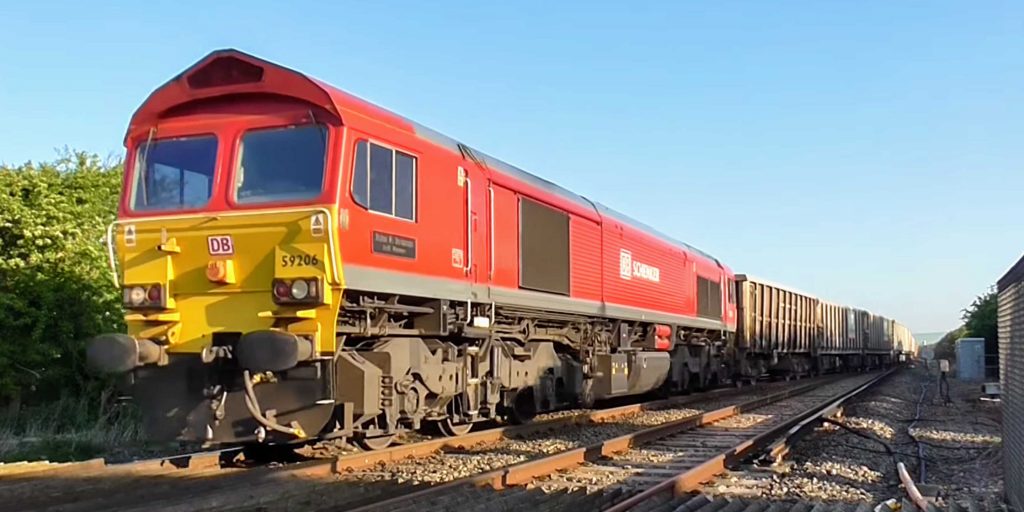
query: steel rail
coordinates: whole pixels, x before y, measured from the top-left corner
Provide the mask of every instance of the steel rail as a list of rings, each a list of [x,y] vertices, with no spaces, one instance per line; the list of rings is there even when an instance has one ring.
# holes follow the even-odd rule
[[[809,416],[790,428],[786,433],[768,446],[764,451],[764,458],[774,463],[781,462],[789,452],[790,448],[800,439],[817,427],[825,418],[842,417],[844,404],[859,393],[878,382],[892,373],[891,371],[881,375],[876,379],[853,391],[841,397],[824,407],[816,413]]]
[[[7,488],[8,494],[29,493],[34,480],[57,481],[49,477],[73,476],[87,485],[80,489],[76,486],[60,491],[77,499],[87,496],[90,504],[102,508],[107,499],[102,495],[91,495],[87,486],[101,478],[139,477],[180,475],[187,479],[203,479],[221,474],[231,479],[215,485],[225,487],[207,494],[222,506],[223,494],[236,485],[244,486],[257,482],[280,487],[277,492],[283,492],[295,478],[346,479],[364,472],[374,473],[377,465],[436,455],[446,448],[453,448],[457,452],[468,447],[496,444],[519,437],[550,432],[552,437],[558,437],[561,429],[618,423],[618,418],[695,403],[727,399],[726,403],[735,403],[747,398],[749,402],[708,412],[689,415],[651,427],[638,426],[625,430],[630,433],[582,448],[498,468],[430,487],[402,488],[398,483],[389,496],[367,497],[345,506],[378,507],[383,497],[387,502],[410,500],[425,490],[438,493],[467,482],[474,482],[478,488],[503,488],[529,482],[534,478],[562,468],[572,468],[585,461],[598,459],[611,454],[629,450],[632,446],[726,418],[758,405],[806,391],[840,379],[831,376],[802,383],[802,387],[774,388],[720,388],[710,392],[640,403],[540,420],[530,424],[507,426],[454,437],[415,442],[378,451],[353,453],[272,467],[258,465],[234,469],[220,466],[222,457],[241,450],[236,448],[163,457],[123,464],[108,464],[101,459],[66,465],[53,469],[59,473],[32,474],[24,478],[0,478],[16,486]],[[40,497],[29,509],[44,508],[63,501],[55,495],[51,498]],[[757,392],[762,398],[751,401],[742,394]],[[126,499],[123,494],[113,493],[109,497],[114,501]],[[274,490],[265,496],[272,501]],[[155,499],[160,493],[154,489],[152,495]]]
[[[739,404],[725,407],[709,412],[696,414],[586,446],[527,461],[408,493],[354,508],[349,512],[367,512],[375,510],[383,510],[411,501],[418,501],[443,494],[451,489],[468,485],[489,487],[498,490],[529,483],[537,478],[576,467],[584,463],[626,451],[634,447],[676,434],[720,421],[766,405],[808,392],[820,387],[822,382],[812,382],[784,390]],[[359,468],[369,467],[382,460],[367,460]]]
[[[0,470],[0,479],[15,479],[25,477],[35,477],[43,474],[47,476],[68,473],[72,473],[78,476],[112,471],[150,471],[163,469],[170,470],[203,470],[221,466],[221,462],[225,457],[243,452],[241,447],[232,447],[223,449],[200,451],[168,456],[157,457],[135,461],[119,463],[111,463],[102,458],[91,459],[83,461],[63,463],[26,463],[24,469],[18,470],[12,467],[13,471]]]
[[[541,420],[526,424],[506,426],[484,430],[457,437],[446,437],[391,447],[380,451],[354,453],[331,458],[301,462],[286,467],[299,473],[316,474],[361,469],[377,463],[429,455],[445,448],[463,448],[496,442],[508,438],[555,430],[577,424],[606,422],[647,411],[684,405],[712,397],[724,396],[752,389],[745,388],[741,391],[730,388],[722,388],[696,394],[648,401],[603,409],[598,409]],[[0,464],[0,479],[12,479],[22,477],[34,477],[44,473],[56,475],[67,473],[82,475],[114,470],[130,472],[160,470],[203,470],[218,467],[226,456],[243,453],[243,447],[226,448],[150,458],[136,461],[112,463],[100,458],[71,462],[28,461]]]
[[[696,403],[702,400],[715,397],[723,397],[746,392],[753,388],[723,388],[697,394],[589,411],[517,425],[511,425],[484,430],[453,437],[445,437],[390,447],[382,450],[355,453],[340,456],[332,461],[334,471],[338,473],[361,470],[382,463],[398,461],[410,458],[425,457],[445,449],[464,449],[496,443],[508,439],[557,430],[566,427],[590,423],[602,423],[648,411]]]
[[[770,442],[784,433],[797,434],[828,415],[837,412],[842,404],[876,384],[893,373],[894,369],[883,373],[851,391],[845,393],[833,401],[813,407],[785,421],[765,432],[744,441],[714,456],[703,463],[667,479],[607,509],[606,512],[624,512],[662,493],[671,492],[674,497],[696,490],[704,483],[726,470],[728,464],[746,457],[768,446]]]
[[[460,449],[497,442],[507,439],[545,432],[580,424],[606,422],[648,411],[680,406],[715,397],[724,397],[758,388],[745,387],[740,389],[721,388],[699,393],[588,411],[535,421],[527,424],[498,427],[455,437],[445,437],[391,447],[380,451],[362,452],[290,464],[281,468],[284,472],[317,475],[364,469],[378,463],[399,460],[411,457],[424,457],[446,448]],[[159,470],[204,470],[219,467],[226,456],[243,453],[243,447],[230,447],[220,449],[157,457],[129,462],[111,463],[102,458],[74,462],[54,463],[46,461],[0,464],[0,479],[8,480],[23,477],[35,477],[43,473],[58,475],[66,473],[80,475],[115,471],[136,472]]]

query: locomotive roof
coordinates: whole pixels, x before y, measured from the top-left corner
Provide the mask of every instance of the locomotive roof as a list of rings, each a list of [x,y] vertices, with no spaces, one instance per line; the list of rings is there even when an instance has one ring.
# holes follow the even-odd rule
[[[532,185],[574,202],[586,208],[591,208],[597,211],[602,216],[612,218],[622,223],[633,227],[648,234],[675,244],[689,251],[702,256],[721,265],[718,259],[695,247],[665,234],[650,226],[606,206],[599,202],[573,192],[561,186],[462,143],[448,136],[414,121],[406,119],[414,128],[415,133],[437,144],[448,148],[456,152],[464,153],[468,151],[490,168],[508,174]]]
[[[133,115],[126,137],[142,126],[152,125],[161,114],[176,105],[190,101],[237,93],[270,92],[291,96],[321,107],[342,119],[345,110],[373,118],[399,128],[411,131],[424,139],[481,162],[489,168],[509,175],[527,183],[641,231],[674,244],[685,250],[702,256],[722,266],[721,262],[709,254],[659,231],[652,227],[547,180],[459,142],[451,137],[294,70],[233,49],[225,49],[212,52],[153,92]],[[216,65],[220,65],[220,78],[226,82],[208,85]],[[189,81],[199,79],[207,80],[207,85],[200,87]]]

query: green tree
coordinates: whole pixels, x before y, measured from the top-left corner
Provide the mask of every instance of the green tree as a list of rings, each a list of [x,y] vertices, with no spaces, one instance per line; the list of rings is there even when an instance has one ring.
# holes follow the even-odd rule
[[[105,248],[100,244],[107,225],[114,219],[121,174],[121,162],[106,163],[94,154],[64,150],[55,161],[36,164],[29,162],[19,166],[0,165],[0,399],[16,407],[22,400],[41,401],[93,392],[102,384],[84,370],[83,341],[96,334],[121,328],[120,300],[107,269]]]
[[[963,325],[946,333],[936,344],[934,350],[934,357],[936,360],[940,359],[955,360],[955,344],[957,340],[965,336],[966,329]]]
[[[962,310],[963,325],[947,333],[935,344],[935,358],[953,360],[956,352],[956,341],[961,338],[970,337],[986,339],[986,353],[992,354],[996,353],[995,345],[997,341],[997,293],[991,290],[975,298],[971,305]]]
[[[976,298],[970,306],[964,309],[962,317],[966,331],[966,335],[970,337],[983,338],[988,342],[996,342],[998,329],[997,318],[998,303],[996,291],[990,290]]]

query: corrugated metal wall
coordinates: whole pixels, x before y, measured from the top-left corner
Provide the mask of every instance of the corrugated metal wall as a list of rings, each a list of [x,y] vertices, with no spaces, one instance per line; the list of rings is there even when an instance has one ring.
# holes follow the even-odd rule
[[[1000,379],[1002,391],[1004,480],[1008,503],[1019,510],[1024,510],[1024,258],[1020,259],[998,282],[998,324]]]
[[[818,311],[821,318],[819,324],[822,330],[819,348],[819,353],[843,353],[848,351],[849,347],[845,344],[847,340],[847,318],[845,308],[839,305],[830,303],[823,301],[819,301]]]
[[[866,345],[866,352],[881,354],[891,352],[892,347],[891,342],[891,332],[888,326],[888,320],[884,317],[878,315],[870,314],[869,330]]]

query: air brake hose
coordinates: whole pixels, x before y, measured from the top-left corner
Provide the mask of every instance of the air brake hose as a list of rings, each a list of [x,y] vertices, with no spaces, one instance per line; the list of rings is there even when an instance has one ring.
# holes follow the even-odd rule
[[[307,436],[297,422],[293,422],[291,427],[284,426],[264,416],[259,407],[258,401],[255,394],[252,379],[249,370],[243,370],[243,381],[245,389],[245,403],[251,415],[262,425],[272,430],[301,438]]]

